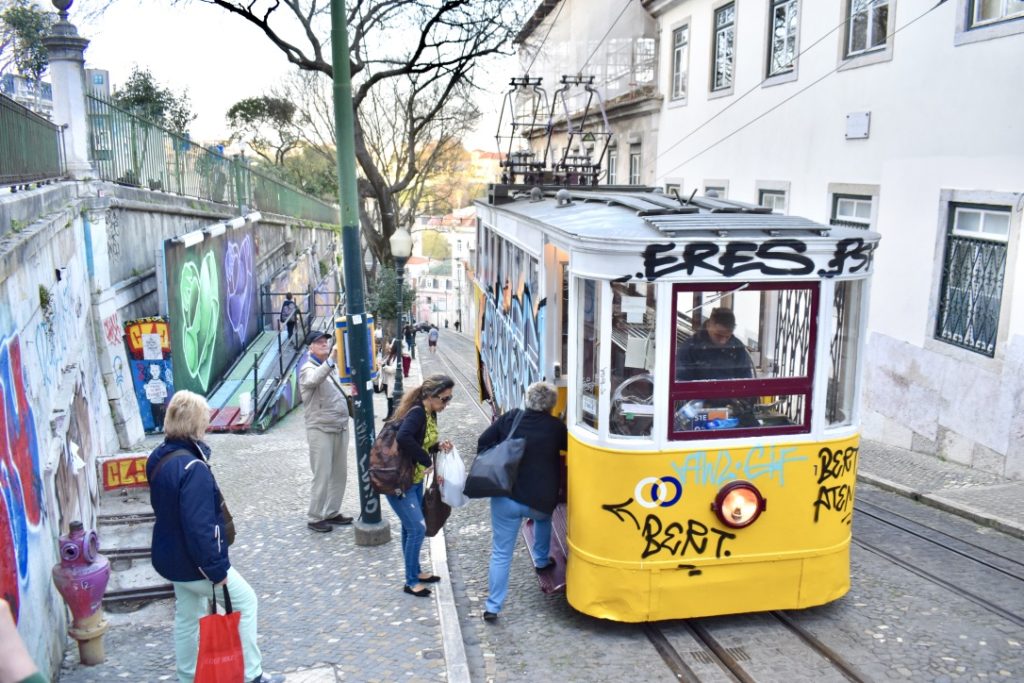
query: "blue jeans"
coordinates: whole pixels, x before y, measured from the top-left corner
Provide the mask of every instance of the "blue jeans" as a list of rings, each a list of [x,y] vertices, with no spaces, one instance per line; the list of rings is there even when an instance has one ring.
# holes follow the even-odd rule
[[[496,613],[500,611],[507,595],[512,558],[516,543],[516,537],[524,518],[534,519],[534,543],[531,552],[534,566],[544,566],[548,563],[551,533],[551,515],[540,512],[507,497],[493,497],[491,501],[492,547],[489,569],[489,594],[485,604],[486,611]]]
[[[419,577],[421,570],[419,559],[420,553],[425,537],[425,522],[422,512],[423,482],[415,484],[402,496],[387,495],[387,500],[401,521],[401,533],[402,547],[405,565],[405,584],[410,587],[419,583]]]

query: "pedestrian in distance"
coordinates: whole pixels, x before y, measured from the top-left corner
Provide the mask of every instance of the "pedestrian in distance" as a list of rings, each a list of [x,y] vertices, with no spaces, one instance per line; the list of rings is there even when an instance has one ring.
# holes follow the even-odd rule
[[[223,601],[223,593],[210,589],[226,586],[234,609],[241,613],[239,632],[244,658],[245,680],[260,683],[284,681],[283,677],[263,674],[261,654],[257,644],[257,596],[245,579],[230,563],[226,520],[222,510],[223,497],[209,466],[210,448],[203,440],[209,421],[209,407],[203,397],[189,391],[178,390],[168,404],[164,424],[165,439],[148,457],[146,469],[155,521],[152,534],[151,561],[156,571],[173,585],[175,597],[174,631],[176,668],[179,682],[192,683],[195,674],[199,639],[199,620],[208,613],[211,592]]]
[[[288,339],[293,341],[297,347],[297,340],[293,339],[297,320],[297,306],[291,293],[287,293],[279,314],[280,322],[286,326]]]
[[[331,354],[331,334],[314,330],[308,336],[309,356],[299,373],[299,387],[304,409],[304,415],[312,474],[311,494],[307,528],[322,533],[331,532],[335,525],[350,525],[353,517],[343,515],[340,511],[346,485],[349,414],[346,397],[337,378],[336,363]]]
[[[432,326],[428,333],[428,346],[430,351],[432,355],[436,354],[437,346],[439,335],[439,331],[436,326]]]
[[[515,432],[516,437],[525,438],[526,444],[514,487],[509,497],[491,497],[492,549],[489,566],[488,593],[483,618],[489,622],[495,621],[502,608],[507,595],[512,558],[522,520],[528,518],[534,520],[534,541],[531,550],[532,561],[538,573],[548,571],[555,566],[555,560],[549,557],[551,532],[551,516],[557,504],[561,470],[560,451],[567,449],[567,430],[564,423],[550,413],[557,401],[556,387],[548,382],[536,382],[527,387],[525,409]],[[505,413],[479,436],[477,447],[479,453],[496,445],[508,437],[518,413],[518,409]]]
[[[405,339],[405,344],[409,351],[411,358],[415,360],[415,338],[417,331],[416,327],[410,323],[405,326],[403,332]]]
[[[378,375],[378,380],[375,386],[375,393],[383,393],[387,403],[387,411],[384,421],[390,420],[394,410],[393,398],[391,393],[398,364],[398,358],[399,340],[394,338],[387,349],[382,350]]]
[[[441,441],[438,436],[437,415],[447,407],[453,396],[454,381],[449,376],[438,374],[426,378],[420,386],[406,393],[393,418],[401,421],[396,438],[402,457],[410,459],[415,467],[411,487],[400,495],[387,495],[387,500],[401,522],[401,533],[405,572],[404,592],[419,597],[428,597],[432,592],[424,585],[441,580],[435,574],[422,572],[419,558],[426,531],[422,510],[423,494],[423,480],[427,469],[432,466],[432,456],[438,452],[451,450],[452,444],[447,440]]]

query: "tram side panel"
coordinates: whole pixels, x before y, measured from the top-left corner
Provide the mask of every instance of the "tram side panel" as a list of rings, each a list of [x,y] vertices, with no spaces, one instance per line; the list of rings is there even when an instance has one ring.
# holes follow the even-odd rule
[[[727,448],[708,446],[653,453],[619,452],[592,446],[570,437],[569,453],[567,598],[574,608],[596,617],[631,622],[810,607],[836,600],[849,590],[849,551],[858,447],[858,436],[827,443],[780,443]],[[750,527],[735,529],[723,524],[710,507],[722,486],[737,479],[754,483],[766,500],[766,508]]]

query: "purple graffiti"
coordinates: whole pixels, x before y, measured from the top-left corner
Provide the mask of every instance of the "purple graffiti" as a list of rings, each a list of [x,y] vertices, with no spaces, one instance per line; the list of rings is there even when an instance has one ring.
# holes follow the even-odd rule
[[[228,320],[240,344],[246,344],[252,304],[253,260],[253,250],[251,237],[247,234],[240,244],[234,241],[228,241],[224,259],[224,266]]]
[[[14,617],[17,622],[20,605],[20,583],[27,579],[29,529],[38,527],[43,517],[42,498],[42,482],[39,471],[39,457],[33,413],[27,399],[18,337],[0,344],[0,392],[3,400],[0,406],[0,522],[0,595],[10,603]]]

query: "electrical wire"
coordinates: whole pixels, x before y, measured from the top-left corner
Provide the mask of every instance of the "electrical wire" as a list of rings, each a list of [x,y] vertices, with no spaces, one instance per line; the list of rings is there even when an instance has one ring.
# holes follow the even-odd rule
[[[836,67],[742,125],[692,156],[663,173],[666,176],[691,162],[779,108],[843,68],[846,64],[841,64]],[[893,38],[896,34],[912,25],[929,14],[947,1],[940,0],[936,4],[902,26],[897,28],[887,36],[886,42]]]

